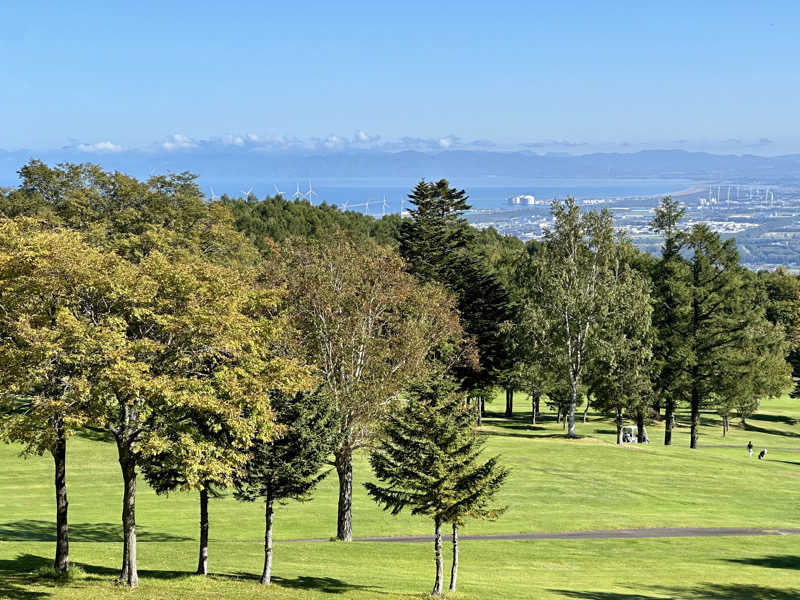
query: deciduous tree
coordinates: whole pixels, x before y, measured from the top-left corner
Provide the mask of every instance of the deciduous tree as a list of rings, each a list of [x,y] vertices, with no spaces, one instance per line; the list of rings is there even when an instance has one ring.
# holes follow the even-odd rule
[[[297,324],[301,333],[299,343],[306,359],[315,365],[326,397],[334,405],[336,426],[334,462],[339,480],[337,538],[348,541],[352,539],[352,454],[371,441],[376,427],[410,382],[433,368],[432,351],[459,341],[460,329],[452,300],[445,290],[435,284],[419,284],[405,269],[405,264],[395,252],[368,241],[356,244],[339,234],[317,244],[295,243],[289,247],[286,258],[286,279]]]

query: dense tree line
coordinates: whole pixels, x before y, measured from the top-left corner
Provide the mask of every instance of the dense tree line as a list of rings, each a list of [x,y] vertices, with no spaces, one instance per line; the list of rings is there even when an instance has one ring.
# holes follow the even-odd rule
[[[528,243],[470,227],[463,214],[470,209],[467,194],[445,181],[422,181],[411,191],[409,216],[376,219],[330,206],[272,198],[205,199],[190,173],[155,176],[143,181],[89,164],[49,166],[34,160],[20,169],[20,186],[0,192],[0,437],[21,444],[22,453],[52,455],[56,504],[56,570],[69,570],[67,447],[70,436],[86,427],[108,433],[117,447],[123,489],[121,582],[136,587],[136,486],[139,473],[157,493],[196,492],[200,518],[197,573],[209,572],[209,498],[231,489],[238,500],[265,502],[263,583],[270,583],[273,557],[272,531],[276,505],[288,499],[307,500],[331,466],[339,479],[336,538],[352,540],[353,455],[368,451],[378,483],[367,484],[368,493],[387,510],[429,515],[434,522],[435,595],[443,591],[442,525],[452,526],[453,548],[450,589],[457,587],[458,528],[469,519],[493,519],[504,511],[494,498],[508,474],[496,458],[481,459],[483,399],[499,385],[507,390],[506,415],[512,416],[514,390],[529,393],[534,424],[543,400],[556,411],[570,438],[576,436],[576,409],[590,406],[615,418],[617,444],[626,420],[635,422],[642,442],[649,419],[665,419],[665,443],[670,445],[678,408],[689,408],[692,448],[697,447],[700,410],[717,410],[726,433],[734,414],[744,422],[763,398],[781,393],[800,372],[800,279],[783,270],[755,274],[741,267],[735,245],[702,225],[683,226],[681,206],[667,197],[657,209],[651,227],[664,237],[661,257],[644,255],[615,232],[610,212],[584,212],[572,199],[552,204],[554,224],[542,240]]]

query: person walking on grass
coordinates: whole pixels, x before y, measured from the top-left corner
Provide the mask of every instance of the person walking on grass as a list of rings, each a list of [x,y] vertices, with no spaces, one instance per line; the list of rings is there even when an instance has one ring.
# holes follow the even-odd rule
[[[752,457],[753,453],[753,446],[752,441],[749,441],[747,445],[747,448],[749,457]]]
[[[765,457],[767,453],[767,449],[765,448],[763,449],[762,449],[758,456],[759,461],[760,460],[763,460]]]

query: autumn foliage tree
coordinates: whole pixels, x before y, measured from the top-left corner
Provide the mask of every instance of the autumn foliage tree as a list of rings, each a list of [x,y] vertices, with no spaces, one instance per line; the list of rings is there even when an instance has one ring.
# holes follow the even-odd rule
[[[117,285],[118,277],[126,271],[124,261],[91,248],[74,232],[48,229],[32,219],[8,220],[0,225],[0,386],[5,391],[0,397],[0,437],[22,444],[24,454],[50,453],[54,459],[56,507],[56,541],[55,569],[64,573],[69,567],[68,502],[66,476],[67,438],[90,420],[87,406],[91,367],[101,359],[94,339],[124,295]]]
[[[412,380],[436,368],[430,353],[460,339],[460,328],[451,297],[437,284],[420,284],[407,272],[403,260],[393,251],[369,241],[354,243],[340,233],[318,243],[294,242],[286,250],[284,267],[294,318],[300,332],[298,343],[304,358],[314,365],[325,395],[334,408],[335,424],[334,462],[339,480],[337,538],[348,541],[352,539],[352,454],[372,441],[377,426]]]

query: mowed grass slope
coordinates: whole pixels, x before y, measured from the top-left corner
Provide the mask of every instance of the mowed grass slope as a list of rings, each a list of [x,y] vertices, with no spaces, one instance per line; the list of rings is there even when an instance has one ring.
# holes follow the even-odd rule
[[[483,428],[488,437],[487,453],[499,453],[512,472],[499,500],[509,509],[496,523],[470,523],[461,533],[500,533],[674,526],[800,528],[800,402],[786,397],[766,402],[744,431],[737,422],[724,439],[718,416],[704,413],[700,450],[689,450],[686,417],[680,414],[673,447],[662,447],[663,427],[650,425],[651,445],[616,447],[612,422],[590,411],[588,423],[576,425],[582,439],[564,440],[562,428],[546,415],[539,426],[529,426],[529,404],[518,394],[514,420],[500,418],[501,401],[490,404]],[[430,587],[432,562],[429,544],[276,543],[275,584],[268,592],[249,579],[261,572],[264,505],[239,503],[228,497],[211,502],[211,570],[220,575],[207,581],[186,575],[195,566],[198,513],[197,494],[180,492],[159,498],[142,482],[138,490],[137,517],[142,575],[141,597],[252,597],[254,593],[279,598],[316,598],[334,594],[350,598],[415,597]],[[625,598],[736,598],[736,590],[712,586],[752,584],[772,589],[770,599],[800,586],[799,538],[757,538],[500,542],[492,541],[464,542],[459,597],[492,598]],[[15,447],[0,446],[0,597],[103,597],[116,592],[111,583],[121,558],[120,527],[121,480],[114,446],[93,436],[72,438],[68,447],[68,476],[73,561],[86,566],[87,579],[56,589],[26,574],[50,560],[54,540],[52,466],[47,457],[21,460]],[[336,479],[332,473],[310,503],[279,506],[275,526],[275,539],[328,538],[335,533]],[[361,483],[371,475],[364,455],[355,467],[354,536],[430,534],[432,527],[428,519],[388,515],[368,499]],[[766,462],[748,458],[744,447],[748,440],[770,450]],[[680,581],[683,588],[658,588],[668,581]]]

